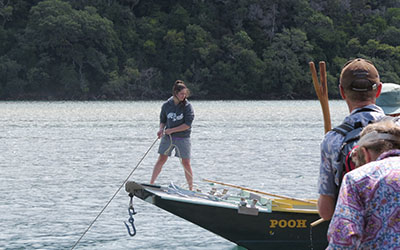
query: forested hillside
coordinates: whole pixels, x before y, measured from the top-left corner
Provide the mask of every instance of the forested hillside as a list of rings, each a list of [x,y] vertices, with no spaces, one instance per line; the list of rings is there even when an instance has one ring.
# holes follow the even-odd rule
[[[364,57],[374,62],[380,72],[382,81],[400,83],[400,0],[188,0],[0,0],[0,100],[142,100],[166,98],[170,95],[173,82],[177,79],[184,80],[193,93],[192,99],[306,99],[315,98],[308,62],[327,61],[329,92],[331,98],[338,98],[338,75],[343,64],[349,59],[356,57]]]

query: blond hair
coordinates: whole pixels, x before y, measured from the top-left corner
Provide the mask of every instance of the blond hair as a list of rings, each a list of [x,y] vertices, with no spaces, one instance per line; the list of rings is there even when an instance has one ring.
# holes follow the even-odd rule
[[[372,151],[377,155],[381,154],[392,149],[400,149],[400,126],[396,125],[393,120],[384,119],[382,121],[370,124],[363,129],[360,135],[359,147],[355,151],[355,157],[354,161],[357,167],[366,164],[364,154],[361,148],[365,148]],[[366,141],[362,141],[363,138],[372,133],[375,133],[383,135],[381,137],[377,136],[375,138],[371,137],[371,139]]]

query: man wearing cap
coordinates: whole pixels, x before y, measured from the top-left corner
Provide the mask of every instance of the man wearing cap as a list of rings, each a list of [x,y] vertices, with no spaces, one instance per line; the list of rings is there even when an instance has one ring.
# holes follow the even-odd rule
[[[386,115],[394,116],[395,117],[400,116],[400,85],[392,83],[383,83],[382,85],[382,89],[381,93],[379,97],[376,101],[376,104],[381,107]]]
[[[383,110],[375,104],[377,98],[381,91],[382,85],[380,81],[379,75],[377,70],[373,64],[365,59],[357,58],[346,63],[343,68],[340,77],[340,82],[339,87],[342,98],[346,101],[350,114],[343,121],[351,124],[360,123],[366,127],[371,120],[378,120],[385,116]],[[321,160],[318,184],[319,188],[318,210],[320,215],[323,219],[328,220],[332,217],[334,210],[341,181],[343,174],[343,166],[339,159],[340,149],[344,140],[344,136],[333,130],[326,134],[321,144]]]

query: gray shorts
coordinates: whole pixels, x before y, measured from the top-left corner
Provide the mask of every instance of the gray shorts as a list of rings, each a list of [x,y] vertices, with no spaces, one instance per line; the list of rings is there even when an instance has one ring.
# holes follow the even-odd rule
[[[161,140],[158,151],[159,155],[160,154],[171,156],[172,150],[175,149],[175,156],[184,159],[190,159],[191,151],[191,142],[189,137],[185,138],[172,137],[172,144],[169,135],[164,135]]]

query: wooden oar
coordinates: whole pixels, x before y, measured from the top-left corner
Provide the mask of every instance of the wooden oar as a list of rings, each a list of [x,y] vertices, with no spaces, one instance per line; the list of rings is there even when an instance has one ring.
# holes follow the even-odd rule
[[[325,221],[323,218],[321,218],[311,223],[310,224],[311,227],[314,227]]]
[[[256,190],[240,186],[216,181],[205,179],[203,179],[203,181],[222,185],[240,189],[242,190],[249,191],[255,193],[266,195],[289,200],[297,201],[301,202],[315,205],[317,204],[316,202],[302,199],[298,199],[290,197],[279,195],[274,194]]]
[[[331,130],[331,123],[329,107],[328,91],[327,82],[326,65],[324,61],[320,61],[319,63],[320,73],[320,83],[319,83],[315,66],[313,62],[309,62],[310,69],[311,71],[314,88],[321,105],[323,114],[324,122],[325,133],[326,133]]]
[[[314,63],[313,62],[309,62],[310,70],[311,71],[314,88],[321,105],[322,110],[324,119],[324,125],[325,133],[326,133],[331,130],[331,124],[329,107],[328,94],[327,82],[326,65],[324,61],[320,61],[319,63],[320,75],[320,84],[318,81],[317,74]],[[321,218],[311,223],[311,227],[314,227],[325,221],[323,218]]]

